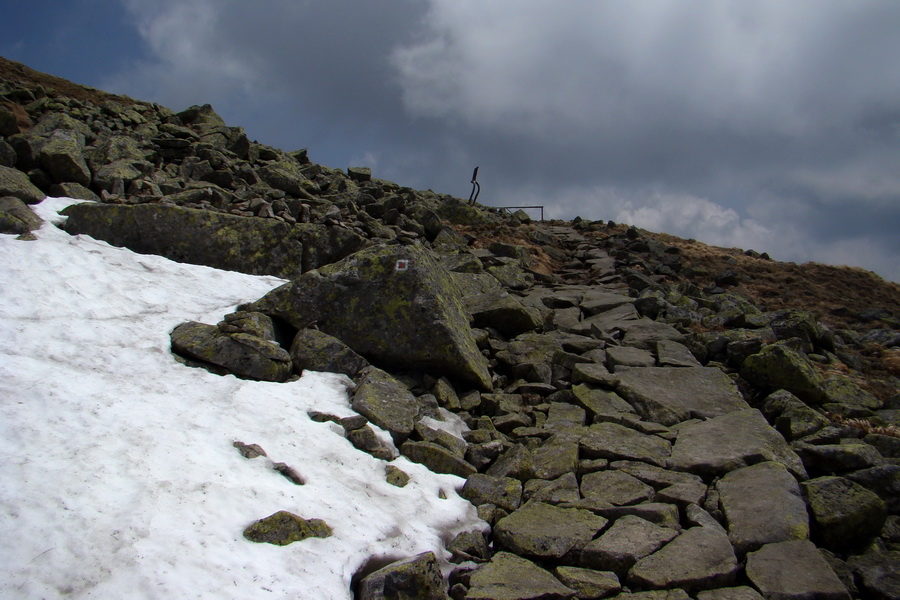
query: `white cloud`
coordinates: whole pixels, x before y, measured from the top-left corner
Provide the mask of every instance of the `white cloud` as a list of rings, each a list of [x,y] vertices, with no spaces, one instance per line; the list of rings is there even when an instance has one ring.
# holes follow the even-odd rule
[[[148,50],[149,60],[111,79],[110,89],[177,108],[208,101],[231,124],[244,126],[252,138],[284,148],[309,147],[313,160],[337,167],[377,162],[378,175],[408,185],[467,197],[470,168],[481,164],[483,199],[493,205],[546,205],[549,216],[630,219],[649,228],[805,260],[827,256],[835,241],[857,249],[863,265],[890,264],[900,251],[888,232],[898,221],[900,137],[900,61],[883,60],[900,52],[894,24],[900,19],[900,4],[893,0],[742,1],[648,0],[629,2],[514,0],[384,0],[376,4],[337,0],[325,3],[272,0],[262,3],[204,0],[125,0]],[[869,237],[880,253],[849,242]]]

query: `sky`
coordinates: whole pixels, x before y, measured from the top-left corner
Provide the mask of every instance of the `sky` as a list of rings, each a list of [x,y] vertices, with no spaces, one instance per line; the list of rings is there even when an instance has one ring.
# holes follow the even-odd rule
[[[378,2],[290,0],[28,0],[4,0],[5,18],[0,26],[0,55],[67,79],[178,109],[209,103],[231,125],[244,127],[251,138],[286,150],[308,148],[312,160],[331,167],[370,166],[376,176],[408,186],[468,198],[473,167],[479,166],[480,202],[490,206],[544,206],[546,218],[612,220],[723,246],[764,251],[779,260],[860,266],[900,283],[900,11],[897,0],[571,0],[553,3],[542,0],[382,0]]]
[[[140,255],[85,236],[70,236],[49,222],[61,222],[57,212],[74,200],[49,198],[33,208],[46,222],[33,241],[19,241],[13,234],[0,236],[0,445],[0,598],[202,598],[308,598],[312,600],[351,599],[351,579],[370,559],[381,565],[432,550],[450,570],[443,544],[460,532],[486,530],[474,506],[457,494],[465,479],[435,473],[400,456],[392,463],[411,477],[403,489],[385,482],[385,463],[353,447],[336,424],[315,422],[307,415],[311,409],[341,417],[352,416],[346,375],[308,372],[292,383],[247,381],[181,365],[172,357],[168,332],[188,319],[215,324],[240,303],[258,299],[285,281],[177,263],[158,256]],[[280,510],[324,521],[333,529],[332,537],[307,539],[284,547],[250,542],[242,536],[245,527]],[[429,419],[427,425],[459,435],[464,426],[458,417],[444,411],[444,421]],[[262,446],[269,456],[247,460],[232,446],[235,441]],[[273,462],[284,462],[299,472],[306,484],[297,487],[273,469]],[[372,425],[387,444],[391,435]]]

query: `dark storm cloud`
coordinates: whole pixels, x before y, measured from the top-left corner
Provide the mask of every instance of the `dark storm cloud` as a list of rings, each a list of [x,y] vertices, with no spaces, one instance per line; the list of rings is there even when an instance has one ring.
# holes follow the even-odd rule
[[[700,1],[652,0],[625,3],[591,0],[551,3],[540,0],[392,0],[378,3],[273,1],[260,3],[193,1],[127,2],[153,58],[110,80],[123,91],[177,108],[209,101],[232,123],[242,125],[260,141],[287,148],[309,146],[313,159],[338,167],[366,161],[384,178],[465,197],[472,167],[479,164],[486,197],[494,204],[545,204],[554,217],[634,219],[635,224],[709,241],[766,250],[781,259],[856,263],[900,280],[900,253],[890,233],[900,211],[900,178],[893,175],[900,156],[900,4],[893,0]]]

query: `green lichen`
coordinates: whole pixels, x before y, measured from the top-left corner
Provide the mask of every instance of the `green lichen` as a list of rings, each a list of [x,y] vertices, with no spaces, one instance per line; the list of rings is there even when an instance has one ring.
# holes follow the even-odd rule
[[[268,517],[258,520],[246,528],[243,533],[244,537],[251,541],[259,543],[267,543],[283,546],[312,537],[324,538],[332,536],[333,532],[329,525],[320,519],[305,519],[286,511],[280,511]]]

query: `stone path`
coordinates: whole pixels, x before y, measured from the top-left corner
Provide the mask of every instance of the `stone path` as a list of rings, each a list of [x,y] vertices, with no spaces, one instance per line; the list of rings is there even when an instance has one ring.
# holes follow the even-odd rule
[[[463,458],[480,472],[470,476],[462,491],[492,528],[487,534],[493,556],[471,562],[474,552],[461,552],[450,596],[470,599],[597,598],[641,592],[640,597],[761,598],[851,598],[822,553],[809,540],[810,526],[799,483],[808,478],[802,461],[758,409],[749,406],[730,377],[718,368],[701,366],[683,343],[683,336],[672,327],[640,316],[612,257],[571,228],[550,226],[544,228],[568,249],[568,261],[553,282],[541,281],[518,293],[522,306],[535,308],[556,327],[542,334],[527,334],[524,344],[492,334],[486,345],[496,374],[494,393],[470,397],[462,414],[472,427]]]

